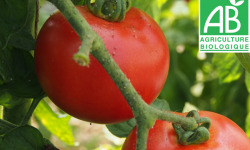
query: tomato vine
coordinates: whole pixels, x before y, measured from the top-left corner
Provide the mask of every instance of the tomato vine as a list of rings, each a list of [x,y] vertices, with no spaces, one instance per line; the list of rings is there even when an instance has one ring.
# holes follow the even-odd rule
[[[91,42],[84,42],[84,45],[89,45],[84,48],[82,53],[86,54],[89,52],[95,57],[107,72],[120,90],[124,97],[127,101],[133,113],[136,120],[138,129],[137,139],[137,150],[146,150],[146,143],[149,130],[154,124],[157,119],[160,119],[170,121],[176,124],[180,124],[186,131],[194,131],[199,128],[197,120],[192,117],[182,117],[175,114],[166,112],[160,111],[149,106],[143,101],[141,97],[136,91],[133,86],[123,73],[107,51],[102,41],[98,35],[94,32],[93,32],[91,28],[78,11],[70,1],[66,1],[62,0],[59,1],[55,0],[48,0],[51,2],[59,9],[75,30],[79,36],[83,36],[79,38],[82,39],[84,36],[91,37]],[[88,62],[88,54],[87,56],[82,57],[84,62]],[[83,62],[80,60],[78,56],[76,62]],[[205,138],[205,140],[199,142],[204,142],[209,139]],[[208,132],[204,135],[207,137]],[[73,13],[73,17],[69,15]],[[84,32],[85,29],[88,32]],[[81,65],[84,63],[80,63]]]

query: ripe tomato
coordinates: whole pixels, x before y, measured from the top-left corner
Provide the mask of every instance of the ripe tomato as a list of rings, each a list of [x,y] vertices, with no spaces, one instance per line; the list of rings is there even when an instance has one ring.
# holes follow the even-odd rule
[[[153,128],[150,129],[148,139],[147,146],[147,150],[244,150],[250,148],[250,141],[247,136],[241,128],[232,121],[224,116],[212,112],[204,111],[200,111],[199,114],[200,117],[209,117],[211,120],[211,126],[209,130],[210,134],[210,139],[206,142],[202,144],[196,145],[188,145],[186,146],[178,144],[176,134],[170,122],[157,120]],[[135,150],[136,144],[136,128],[134,128],[127,138],[123,146],[122,150]],[[183,116],[187,114],[185,114],[178,114]]]
[[[115,84],[103,68],[95,58],[90,55],[90,63],[89,67],[83,67],[78,65],[73,59],[73,55],[77,52],[81,42],[76,33],[61,13],[54,13],[47,21],[42,28],[38,36],[34,56],[37,75],[43,89],[50,98],[56,105],[69,114],[75,117],[86,121],[98,123],[114,123],[124,121],[134,117],[128,104]],[[131,8],[128,12],[124,21],[117,23],[109,22],[96,17],[90,13],[86,7],[82,6],[77,8],[83,16],[102,39],[105,45],[112,57],[129,79],[137,91],[148,104],[152,103],[154,99],[158,96],[165,82],[168,73],[169,65],[169,52],[167,43],[164,35],[160,28],[153,19],[139,9]]]

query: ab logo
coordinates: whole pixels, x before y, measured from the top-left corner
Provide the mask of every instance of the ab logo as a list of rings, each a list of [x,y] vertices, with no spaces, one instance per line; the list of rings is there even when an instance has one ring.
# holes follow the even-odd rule
[[[224,52],[228,53],[233,52],[233,53],[238,52],[250,52],[249,43],[250,45],[249,38],[250,40],[249,27],[250,23],[249,22],[249,4],[248,0],[200,0],[200,4],[199,29],[199,52],[213,53],[220,52],[218,53]]]

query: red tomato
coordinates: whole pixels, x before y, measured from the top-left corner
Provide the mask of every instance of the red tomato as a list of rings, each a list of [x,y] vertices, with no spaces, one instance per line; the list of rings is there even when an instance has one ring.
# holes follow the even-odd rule
[[[200,117],[209,117],[211,120],[211,126],[209,130],[210,134],[210,139],[206,142],[202,144],[196,145],[189,145],[185,146],[178,144],[176,134],[170,122],[157,120],[153,128],[150,129],[148,139],[147,146],[147,150],[245,150],[250,148],[250,141],[244,131],[237,125],[232,121],[224,116],[212,112],[204,111],[200,111],[199,114]],[[122,150],[136,150],[135,145],[136,147],[136,128],[134,128],[127,138],[123,146]],[[185,114],[178,114],[183,116],[187,114]]]
[[[115,84],[103,68],[96,59],[90,56],[90,63],[89,67],[81,67],[72,58],[77,51],[81,43],[80,39],[61,13],[56,13],[49,18],[42,28],[38,36],[35,52],[35,66],[38,78],[45,92],[56,105],[69,114],[75,117],[86,121],[98,123],[115,123],[124,121],[133,117],[131,109]],[[168,73],[169,65],[169,52],[166,39],[160,28],[154,20],[142,11],[132,7],[128,12],[124,21],[117,23],[105,21],[92,15],[86,7],[78,7],[78,9],[83,16],[102,39],[109,52],[115,61],[130,80],[132,84],[148,105],[157,97],[163,87]]]

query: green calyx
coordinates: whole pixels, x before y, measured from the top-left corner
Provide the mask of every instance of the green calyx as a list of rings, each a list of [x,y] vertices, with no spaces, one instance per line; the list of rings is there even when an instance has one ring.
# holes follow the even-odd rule
[[[118,22],[122,21],[125,17],[126,12],[128,11],[131,6],[131,1],[129,0],[95,0],[95,2],[93,3],[91,3],[91,0],[86,0],[86,5],[91,12],[93,14],[98,17],[108,21],[114,22]]]
[[[206,117],[199,117],[199,116],[198,112],[193,110],[188,113],[186,117],[193,117],[197,123],[198,125],[195,129],[191,130],[186,129],[182,126],[178,124],[173,124],[173,126],[177,134],[178,138],[179,144],[184,145],[196,144],[200,144],[205,142],[209,140],[210,136],[209,130],[211,123],[210,119]]]

